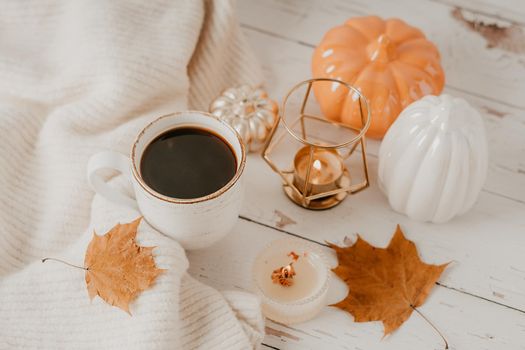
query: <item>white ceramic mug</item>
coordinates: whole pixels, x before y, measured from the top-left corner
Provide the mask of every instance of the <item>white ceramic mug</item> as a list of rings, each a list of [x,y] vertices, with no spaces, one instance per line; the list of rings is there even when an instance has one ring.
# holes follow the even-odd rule
[[[244,190],[242,176],[246,160],[245,148],[238,134],[231,126],[208,113],[193,111],[187,111],[162,116],[147,125],[138,135],[132,146],[130,157],[111,151],[103,151],[92,156],[89,161],[87,170],[88,180],[95,191],[110,201],[139,210],[147,222],[161,232],[175,239],[186,249],[197,249],[210,246],[228,233],[236,223],[240,210]],[[166,196],[155,191],[145,183],[140,174],[140,164],[143,152],[150,143],[159,135],[169,130],[185,126],[190,126],[204,128],[223,137],[228,142],[235,154],[237,162],[237,170],[233,178],[223,187],[217,191],[203,197],[188,199],[179,199]],[[130,180],[133,185],[135,198],[130,197],[107,184],[97,171],[104,168],[114,169],[120,172]]]

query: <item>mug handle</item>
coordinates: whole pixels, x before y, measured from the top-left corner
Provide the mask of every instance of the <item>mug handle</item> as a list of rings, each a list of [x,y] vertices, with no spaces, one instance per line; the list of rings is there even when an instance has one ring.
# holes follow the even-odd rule
[[[87,171],[87,175],[88,181],[95,192],[101,195],[108,200],[114,203],[125,206],[137,210],[139,210],[136,200],[111,186],[96,172],[101,169],[113,169],[118,171],[122,174],[129,180],[131,180],[131,172],[128,157],[116,152],[110,151],[102,151],[91,156],[88,162]]]

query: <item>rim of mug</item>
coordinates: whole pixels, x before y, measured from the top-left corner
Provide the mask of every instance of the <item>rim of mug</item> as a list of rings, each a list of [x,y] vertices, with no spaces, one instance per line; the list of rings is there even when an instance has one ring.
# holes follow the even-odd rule
[[[207,112],[192,110],[186,110],[188,111],[174,112],[160,116],[150,122],[140,131],[132,145],[131,151],[132,173],[134,177],[144,190],[153,196],[161,200],[168,202],[180,204],[190,204],[207,201],[218,197],[230,189],[238,181],[244,170],[246,161],[246,153],[245,146],[238,132],[229,124],[217,117]],[[142,138],[147,130],[162,119],[172,117],[176,117],[185,114],[199,114],[205,117],[212,118],[228,128],[236,137],[241,149],[241,160],[235,174],[228,183],[216,191],[201,197],[185,199],[170,197],[162,194],[156,191],[146,184],[142,178],[136,164],[136,149],[139,142]],[[210,128],[205,126],[201,127],[210,131]],[[171,129],[165,129],[161,133],[169,130]],[[161,134],[157,134],[152,140],[156,137]],[[229,146],[233,149],[233,144]],[[223,138],[225,136],[218,134]],[[229,143],[226,139],[225,141]]]

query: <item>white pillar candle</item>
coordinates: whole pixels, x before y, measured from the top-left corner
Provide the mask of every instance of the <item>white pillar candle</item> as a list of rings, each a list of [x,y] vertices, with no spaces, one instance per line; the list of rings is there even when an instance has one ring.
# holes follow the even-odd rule
[[[329,283],[329,268],[326,258],[319,248],[311,243],[297,239],[287,238],[273,242],[259,253],[253,265],[253,276],[256,292],[261,296],[263,312],[265,316],[275,321],[286,324],[302,322],[312,318],[325,306]],[[271,276],[282,267],[289,267],[290,263],[295,274],[285,280],[290,283],[281,283]],[[297,254],[297,259],[293,259],[293,254]]]

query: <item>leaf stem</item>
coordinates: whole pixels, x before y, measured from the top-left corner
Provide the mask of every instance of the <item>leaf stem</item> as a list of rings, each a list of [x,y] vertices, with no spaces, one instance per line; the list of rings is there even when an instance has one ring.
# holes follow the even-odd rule
[[[60,259],[52,258],[44,258],[42,259],[42,263],[43,263],[49,260],[50,261],[54,261],[59,262],[66,265],[76,268],[88,271],[89,269],[84,267],[72,264],[67,262]]]
[[[445,344],[445,350],[449,349],[449,345],[445,337],[444,336],[434,324],[422,313],[415,307],[412,305],[409,306],[415,311],[432,327],[439,335],[443,340]]]

